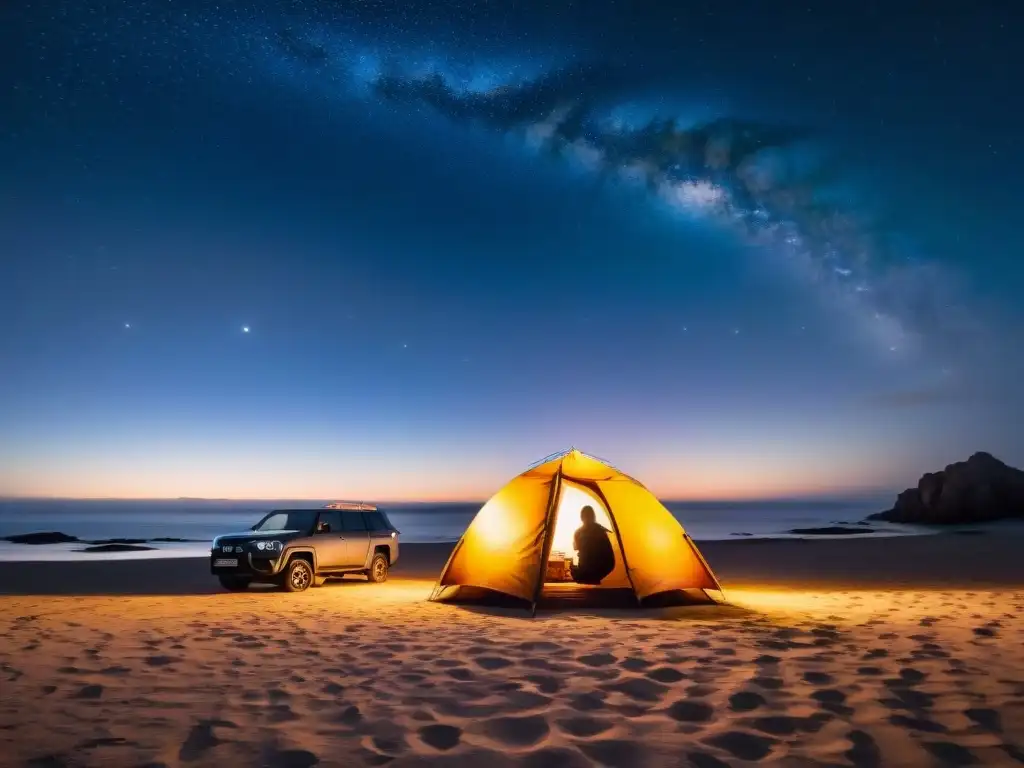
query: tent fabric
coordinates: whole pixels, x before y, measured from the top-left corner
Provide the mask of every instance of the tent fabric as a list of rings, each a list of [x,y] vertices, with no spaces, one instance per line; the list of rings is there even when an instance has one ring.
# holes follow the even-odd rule
[[[473,586],[489,589],[532,601],[536,590],[537,575],[540,570],[547,514],[555,482],[554,473],[547,475],[531,471],[517,477],[496,493],[478,512],[455,549],[439,581],[438,586]]]
[[[604,581],[632,587],[639,600],[661,592],[692,589],[721,590],[716,578],[678,521],[643,484],[599,460],[574,449],[531,468],[505,485],[481,508],[452,553],[434,589],[435,599],[446,587],[480,587],[535,603],[543,584],[544,568],[561,487],[570,483],[586,490],[605,507],[614,528],[613,548],[617,559],[616,570]]]

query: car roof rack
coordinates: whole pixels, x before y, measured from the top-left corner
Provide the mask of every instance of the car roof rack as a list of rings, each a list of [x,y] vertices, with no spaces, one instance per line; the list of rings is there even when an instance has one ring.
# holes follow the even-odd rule
[[[376,505],[362,502],[346,501],[336,501],[324,505],[324,509],[358,510],[363,511],[377,511]]]

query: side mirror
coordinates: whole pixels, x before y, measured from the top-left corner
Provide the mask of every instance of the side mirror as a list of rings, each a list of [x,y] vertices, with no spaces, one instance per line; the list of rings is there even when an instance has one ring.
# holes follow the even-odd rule
[[[330,532],[330,524],[326,522],[322,521],[317,524],[317,533],[325,533]]]

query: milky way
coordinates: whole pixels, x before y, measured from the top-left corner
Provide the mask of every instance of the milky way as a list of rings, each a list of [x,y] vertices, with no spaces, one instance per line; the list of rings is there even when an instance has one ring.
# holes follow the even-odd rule
[[[956,310],[950,283],[934,261],[914,253],[859,209],[834,193],[840,182],[835,166],[823,161],[808,164],[809,147],[820,147],[825,139],[808,126],[776,124],[727,114],[698,123],[667,114],[628,121],[616,116],[639,103],[643,77],[623,66],[598,61],[556,68],[529,79],[475,78],[438,64],[412,66],[407,58],[378,56],[366,49],[355,52],[350,48],[334,53],[320,38],[287,31],[272,38],[280,55],[304,68],[303,78],[340,72],[366,96],[399,106],[426,107],[456,124],[477,124],[521,138],[524,145],[591,170],[599,179],[637,185],[664,209],[723,228],[789,269],[881,353],[892,360],[919,360],[922,353],[936,354],[937,368],[950,365],[943,357],[959,347],[969,324]],[[485,61],[477,61],[476,68],[490,72]]]
[[[946,322],[950,308],[930,264],[912,259],[850,209],[828,199],[820,168],[797,173],[787,151],[799,149],[813,134],[801,126],[774,125],[730,116],[690,125],[671,117],[656,117],[634,126],[610,119],[609,96],[625,99],[622,80],[611,66],[566,68],[522,84],[498,86],[486,91],[460,91],[439,73],[413,78],[384,73],[372,82],[375,94],[390,101],[424,103],[452,120],[481,123],[499,130],[520,132],[529,144],[587,166],[603,177],[636,181],[657,198],[683,213],[699,216],[731,229],[751,243],[786,257],[802,277],[823,289],[829,302],[841,304],[881,349],[905,359],[927,346],[943,344],[956,328]]]
[[[279,13],[249,14],[238,9],[230,21],[230,44],[224,41],[225,11],[205,7],[180,19],[164,8],[164,26],[198,42],[197,53],[221,63],[221,73],[238,83],[257,84],[251,65],[321,100],[362,98],[404,109],[430,110],[461,130],[474,123],[521,140],[523,148],[545,153],[568,165],[586,168],[600,181],[635,186],[650,198],[652,210],[705,222],[753,247],[753,252],[787,270],[889,361],[918,361],[928,354],[937,370],[964,361],[965,338],[978,331],[961,308],[956,286],[936,260],[915,252],[872,218],[876,213],[850,201],[840,162],[817,160],[829,137],[810,125],[772,123],[732,111],[697,120],[662,108],[662,115],[649,108],[659,88],[668,101],[686,100],[688,93],[671,91],[664,73],[599,57],[572,64],[574,53],[553,50],[544,55],[534,50],[517,58],[507,44],[501,54],[447,50],[443,43],[422,39],[414,45],[396,33],[387,42],[335,20],[312,21],[313,13],[300,5],[286,22]],[[155,43],[144,48],[148,58],[163,49]]]

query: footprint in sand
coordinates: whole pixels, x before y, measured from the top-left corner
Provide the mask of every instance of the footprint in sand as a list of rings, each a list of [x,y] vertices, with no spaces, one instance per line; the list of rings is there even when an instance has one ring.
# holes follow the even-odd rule
[[[424,743],[433,748],[440,751],[446,751],[451,749],[458,745],[461,739],[462,730],[457,727],[443,724],[432,724],[420,728],[418,732],[420,738]]]
[[[504,746],[521,748],[536,745],[548,735],[550,728],[546,719],[538,714],[529,716],[497,718],[484,722],[482,726],[484,733]]]
[[[668,688],[665,686],[645,678],[631,678],[618,683],[602,686],[606,690],[615,691],[635,700],[647,702],[655,702],[660,700]]]
[[[102,685],[94,684],[83,686],[72,698],[90,700],[99,699],[102,695],[104,689]]]
[[[590,738],[605,732],[612,728],[612,724],[598,718],[582,716],[561,719],[556,722],[559,728],[572,736],[580,738]]]
[[[338,722],[346,725],[353,726],[359,724],[363,718],[358,706],[354,705],[350,705],[337,714],[334,719]]]
[[[310,768],[319,764],[319,758],[312,752],[300,749],[291,749],[287,750],[274,750],[269,753],[265,765],[275,768]]]
[[[517,764],[523,768],[590,768],[593,764],[578,751],[564,747],[547,747],[529,753]]]
[[[475,659],[475,663],[483,669],[491,671],[501,669],[512,666],[513,662],[503,657],[491,656],[481,656]]]
[[[729,698],[730,708],[736,712],[744,712],[751,711],[765,705],[766,701],[762,695],[756,692],[750,691],[741,691],[733,694]]]
[[[759,731],[775,736],[789,736],[807,729],[805,719],[782,715],[771,715],[757,718],[749,722],[750,726]]]
[[[916,684],[921,682],[928,676],[924,673],[914,668],[907,667],[900,670],[899,674],[901,679],[910,685]]]
[[[646,761],[646,751],[640,743],[635,741],[611,739],[583,742],[578,745],[581,751],[592,760],[601,765],[610,766],[623,766],[644,765]]]
[[[578,694],[570,697],[569,703],[572,708],[578,711],[593,711],[603,709],[607,707],[603,694],[588,692],[589,693]]]
[[[756,761],[761,760],[770,754],[776,740],[771,738],[743,731],[728,731],[707,739],[706,743],[727,752],[735,758],[746,761]]]
[[[805,671],[802,678],[808,683],[815,685],[826,685],[832,683],[834,678],[830,674],[818,671]]]
[[[783,688],[784,682],[781,678],[764,676],[756,676],[749,681],[753,684],[768,690],[777,690]]]
[[[645,659],[638,657],[629,657],[621,662],[620,665],[623,669],[633,672],[640,672],[649,668],[653,663]]]
[[[820,689],[812,693],[811,696],[819,705],[823,709],[841,715],[852,715],[854,711],[852,708],[845,705],[846,698],[846,694],[841,691],[834,689]]]
[[[179,750],[179,759],[186,762],[191,762],[199,759],[205,755],[209,750],[224,742],[214,733],[214,728],[237,728],[235,724],[229,721],[217,720],[201,720],[193,726]]]
[[[670,684],[685,679],[686,675],[673,667],[660,667],[647,671],[646,676],[656,682]]]
[[[697,700],[685,699],[674,702],[668,709],[667,713],[669,717],[679,722],[692,722],[701,723],[709,721],[713,717],[714,711],[713,707],[708,703]]]
[[[508,693],[521,690],[522,688],[522,683],[518,681],[504,681],[496,684],[491,687],[493,691],[500,694],[504,693]]]
[[[389,756],[396,756],[406,751],[408,745],[404,737],[400,734],[394,735],[376,735],[372,737],[371,742],[374,748],[379,752]]]
[[[288,704],[275,704],[270,706],[269,711],[269,718],[270,722],[277,723],[291,722],[299,719],[299,717]]]
[[[545,641],[527,641],[518,644],[517,648],[522,651],[529,653],[540,652],[550,653],[554,652],[565,651],[564,647],[556,643]]]
[[[1000,714],[996,710],[983,708],[969,708],[964,711],[964,715],[983,728],[996,733],[1002,733],[1002,728]]]
[[[940,723],[924,718],[908,716],[896,713],[889,717],[889,722],[897,726],[916,731],[927,733],[945,733],[949,730]]]
[[[891,698],[880,699],[880,703],[892,709],[924,710],[932,707],[934,702],[934,697],[929,694],[909,688],[899,688],[891,691],[896,697],[895,699]]]
[[[546,694],[554,694],[559,692],[563,686],[562,680],[558,677],[545,675],[528,675],[523,679],[536,685],[540,692]]]
[[[921,742],[924,749],[944,764],[948,766],[964,766],[977,764],[977,760],[971,751],[955,742]]]
[[[686,756],[690,763],[695,768],[730,768],[730,764],[723,761],[714,756],[704,752],[689,752]]]
[[[577,661],[589,667],[599,667],[608,666],[615,663],[616,659],[614,655],[606,653],[597,653],[578,657]]]

